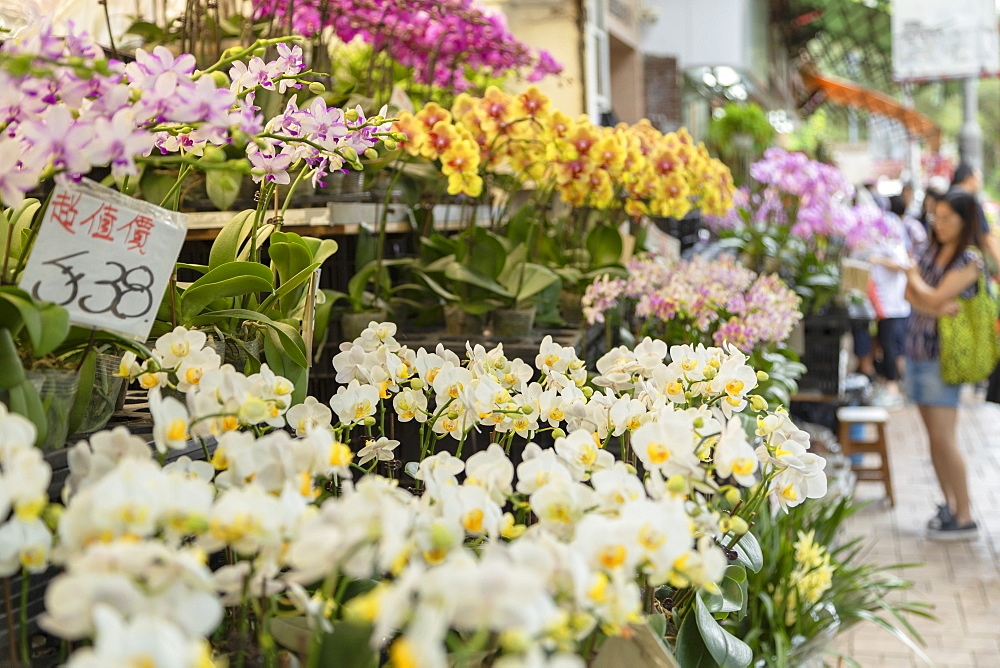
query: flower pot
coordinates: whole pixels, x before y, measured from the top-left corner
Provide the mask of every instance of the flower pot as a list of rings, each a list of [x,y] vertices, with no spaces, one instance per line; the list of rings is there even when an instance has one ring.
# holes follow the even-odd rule
[[[447,304],[444,308],[444,317],[446,333],[451,336],[464,336],[481,335],[483,328],[483,322],[481,317],[469,313],[457,306]]]
[[[315,194],[321,196],[340,201],[365,201],[370,197],[370,193],[365,189],[365,176],[363,172],[350,171],[342,172],[337,171],[326,175],[323,179],[325,185],[315,187]]]
[[[371,311],[356,313],[345,313],[341,318],[341,332],[343,340],[349,342],[353,341],[360,336],[361,332],[365,330],[371,321],[380,322],[387,321],[388,315],[387,311],[383,309],[378,311]]]
[[[560,315],[567,324],[573,326],[579,325],[583,322],[584,318],[582,303],[582,295],[568,290],[563,290],[560,295],[558,304],[558,308]]]
[[[89,388],[90,396],[87,412],[74,435],[70,440],[75,440],[77,436],[82,437],[100,430],[106,425],[114,411],[125,379],[118,375],[121,357],[116,355],[101,354],[97,356],[93,386]],[[78,391],[87,391],[88,388],[78,388]]]
[[[32,383],[40,398],[48,429],[44,440],[38,442],[37,446],[45,452],[62,448],[66,444],[70,413],[75,397],[79,380],[79,373],[72,369],[37,369],[25,372],[27,379]]]
[[[252,357],[260,359],[262,345],[259,338],[245,340],[234,337],[229,337],[224,340],[210,342],[211,346],[222,359],[222,364],[231,364],[238,372],[244,372],[248,361]]]
[[[537,309],[533,306],[529,308],[513,309],[497,309],[493,314],[493,334],[498,337],[524,338],[531,333]]]

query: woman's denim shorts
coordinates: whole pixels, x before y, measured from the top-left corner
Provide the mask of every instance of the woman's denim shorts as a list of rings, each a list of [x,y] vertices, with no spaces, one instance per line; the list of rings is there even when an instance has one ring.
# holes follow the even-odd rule
[[[921,361],[906,359],[904,380],[906,393],[912,401],[919,405],[931,406],[958,407],[961,384],[946,384],[941,377],[939,360]]]

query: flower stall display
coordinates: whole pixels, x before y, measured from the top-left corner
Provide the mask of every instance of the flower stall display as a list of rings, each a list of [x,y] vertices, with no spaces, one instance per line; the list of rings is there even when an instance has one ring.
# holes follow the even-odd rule
[[[523,244],[529,256],[541,259],[561,277],[565,287],[573,289],[610,270],[624,273],[621,264],[624,245],[618,227],[623,222],[643,216],[682,216],[695,207],[719,214],[728,208],[732,185],[726,167],[709,157],[703,146],[696,146],[685,131],[663,135],[646,122],[609,128],[593,126],[585,117],[574,120],[552,108],[549,99],[533,87],[515,96],[491,87],[481,99],[460,94],[450,110],[431,103],[414,114],[402,112],[394,127],[408,137],[401,147],[414,159],[439,163],[441,173],[448,176],[447,194],[468,197],[466,224],[475,224],[479,201],[489,203],[489,225],[503,229],[511,244]],[[474,279],[478,288],[497,281],[504,267],[500,266],[489,276],[480,262],[469,261],[446,276],[435,275],[430,287],[443,299],[469,292],[467,278]],[[439,249],[448,243],[438,235],[424,243],[425,259],[421,270],[443,271]],[[527,202],[516,209],[510,206],[515,194],[526,190]],[[438,179],[431,203],[443,194],[444,182]],[[446,296],[434,288],[456,280]],[[462,309],[481,300],[459,298]],[[530,269],[540,282],[544,272]],[[460,238],[456,245],[476,240]]]
[[[292,614],[306,619],[306,665],[314,665],[341,629],[361,629],[371,640],[359,653],[387,647],[392,660],[435,666],[475,655],[514,665],[546,659],[584,666],[605,639],[654,614],[668,621],[665,633],[678,652],[714,654],[727,646],[744,666],[752,656],[742,642],[703,620],[728,609],[721,591],[741,591],[747,570],[761,567],[756,542],[747,530],[759,510],[792,508],[825,492],[824,459],[807,452],[808,438],[781,412],[760,414],[756,451],[737,418],[750,404],[757,377],[736,348],[676,348],[668,365],[666,345],[647,340],[609,365],[594,391],[586,385],[582,362],[568,349],[543,341],[533,365],[504,357],[502,348],[469,347],[466,361],[445,351],[408,350],[396,341],[392,323],[373,323],[334,364],[345,386],[325,405],[313,399],[289,409],[290,382],[265,368],[247,377],[228,364],[210,370],[188,387],[184,401],[162,395],[158,376],[149,381],[155,449],[120,427],[74,445],[62,513],[46,507],[42,485],[31,494],[31,506],[7,521],[1,531],[19,532],[4,570],[44,569],[50,559],[65,569],[49,586],[42,627],[61,638],[94,641],[70,657],[70,665],[106,665],[146,652],[176,652],[178,665],[192,665],[214,653],[230,653],[238,666],[249,656],[275,661],[272,624]],[[0,431],[18,436],[0,460],[5,480],[33,449],[34,427],[15,414],[2,414]],[[156,343],[179,369],[210,355],[200,334],[178,329]],[[390,465],[400,444],[383,431],[387,415],[421,424],[418,455],[401,469]],[[208,463],[181,459],[162,467],[154,454],[185,447],[189,438],[216,440]],[[494,434],[487,449],[463,457],[462,444],[473,428]],[[542,447],[530,441],[541,431],[554,431],[554,446]],[[212,571],[198,554],[228,554]],[[606,446],[621,436],[621,460]],[[58,518],[51,534],[40,517]]]
[[[290,99],[281,112],[266,120],[254,102],[258,92],[303,88],[302,48],[275,39],[230,51],[223,60],[202,71],[196,71],[193,57],[158,47],[148,54],[140,49],[130,64],[111,60],[83,33],[58,38],[46,24],[7,40],[0,50],[8,99],[3,148],[7,160],[0,175],[0,196],[6,204],[19,207],[26,193],[58,173],[78,179],[93,168],[109,167],[108,185],[176,210],[186,181],[193,172],[205,172],[210,194],[225,198],[238,188],[240,175],[248,173],[259,186],[258,208],[240,214],[219,234],[208,265],[186,265],[200,276],[189,282],[171,281],[160,309],[154,336],[180,325],[212,329],[216,337],[256,344],[263,340],[263,356],[273,365],[297,380],[299,402],[304,395],[312,328],[310,299],[315,292],[314,272],[336,249],[336,243],[280,232],[281,220],[296,186],[308,179],[319,181],[331,172],[361,168],[359,157],[393,136],[388,120],[361,111],[330,108],[321,99]],[[74,202],[50,202],[18,217],[5,236],[4,281],[18,282],[44,214],[53,209],[55,218],[75,233],[108,235],[118,232],[113,215],[99,226],[76,220]],[[278,57],[266,62],[257,53],[272,45]],[[260,263],[266,247],[271,266]]]
[[[776,274],[756,274],[726,255],[711,261],[697,255],[689,260],[667,263],[650,256],[640,256],[628,263],[628,278],[598,277],[588,286],[582,300],[584,313],[588,324],[605,324],[609,348],[613,339],[612,324],[619,325],[635,338],[650,336],[671,346],[684,343],[708,345],[731,345],[749,355],[755,367],[769,376],[761,393],[768,402],[788,405],[797,378],[803,370],[783,344],[802,315],[799,309],[800,299]]]
[[[760,571],[748,573],[748,587],[751,592],[746,618],[730,621],[733,632],[746,641],[766,664],[784,668],[811,664],[828,652],[832,639],[860,622],[870,621],[892,634],[909,650],[928,664],[932,663],[920,647],[921,638],[909,622],[908,617],[931,617],[928,604],[901,599],[898,594],[913,585],[897,572],[908,564],[876,565],[865,557],[870,544],[859,537],[845,543],[839,540],[838,532],[846,519],[863,506],[848,497],[807,501],[792,514],[781,519],[762,514],[754,529],[768,558]]]
[[[333,36],[341,45],[364,44],[368,52],[362,60],[363,75],[344,78],[360,93],[383,104],[388,102],[393,86],[403,80],[411,97],[429,101],[438,90],[450,94],[475,88],[484,78],[502,78],[518,72],[532,82],[563,69],[546,50],[534,50],[510,34],[502,12],[491,10],[472,0],[389,0],[382,2],[359,0],[309,0],[294,3],[287,0],[253,0],[254,15],[258,20],[275,24],[284,30],[315,39],[313,59],[318,70],[324,66],[332,45],[328,41]],[[400,68],[408,74],[402,80],[397,72]],[[339,54],[343,51],[333,46],[334,53]],[[335,72],[337,63],[330,63]]]
[[[757,271],[775,271],[803,298],[802,313],[809,315],[821,309],[840,289],[840,260],[851,251],[864,248],[876,239],[899,235],[889,217],[876,208],[865,205],[852,206],[853,189],[836,167],[809,159],[805,154],[774,148],[766,150],[763,159],[750,166],[751,184],[736,191],[731,211],[721,216],[711,216],[705,220],[725,244],[739,250],[746,265]]]

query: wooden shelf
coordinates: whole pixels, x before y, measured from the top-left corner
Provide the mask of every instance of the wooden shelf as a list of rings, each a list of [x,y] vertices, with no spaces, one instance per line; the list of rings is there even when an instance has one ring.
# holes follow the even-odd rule
[[[282,230],[318,237],[358,235],[363,227],[374,234],[379,230],[377,222],[383,205],[369,202],[330,202],[324,207],[312,207],[286,210]],[[187,239],[214,239],[220,229],[239,213],[235,211],[189,212]],[[435,231],[454,231],[463,228],[460,218],[461,207],[454,205],[438,205],[433,208],[434,227]],[[392,202],[389,206],[385,231],[390,234],[406,233],[413,228],[406,205]],[[489,208],[481,205],[476,213],[477,220],[489,221]]]

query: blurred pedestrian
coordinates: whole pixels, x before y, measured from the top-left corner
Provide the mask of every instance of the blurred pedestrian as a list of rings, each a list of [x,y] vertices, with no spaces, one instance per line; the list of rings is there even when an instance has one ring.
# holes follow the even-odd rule
[[[933,218],[937,203],[944,198],[945,191],[933,186],[928,186],[924,193],[919,219],[923,226],[926,235],[930,235],[931,222]]]
[[[996,273],[1000,268],[1000,241],[991,232],[989,222],[980,202],[976,198],[976,210],[980,231],[982,248],[986,251],[987,257],[992,263],[990,267],[992,273]],[[949,192],[955,190],[970,193],[978,198],[979,193],[982,186],[982,171],[966,163],[961,163],[954,172]]]
[[[967,192],[955,189],[936,205],[929,246],[917,265],[908,265],[906,296],[913,308],[908,322],[905,343],[906,365],[906,384],[910,397],[917,405],[929,438],[931,459],[944,497],[937,514],[928,524],[929,537],[946,540],[969,538],[977,535],[978,527],[971,514],[965,463],[957,442],[957,421],[960,385],[944,383],[940,371],[940,339],[938,333],[938,318],[958,311],[957,297],[974,297],[979,276],[985,269],[980,245],[981,229],[975,196]]]
[[[904,372],[903,348],[907,321],[912,309],[905,297],[907,281],[905,269],[913,263],[913,255],[909,250],[915,244],[921,254],[926,244],[926,236],[919,222],[910,219],[916,228],[916,240],[911,240],[902,219],[892,213],[887,213],[894,234],[887,234],[872,247],[867,258],[871,266],[869,296],[875,312],[877,327],[877,338],[882,355],[881,364],[875,366],[883,380],[874,397],[872,404],[888,407],[897,407],[903,405],[898,383]],[[892,198],[894,205],[900,204],[898,198]]]
[[[905,234],[904,238],[905,248],[910,257],[916,260],[922,256],[926,248],[928,235],[926,229],[921,223],[907,213],[906,198],[901,195],[889,197],[890,212],[899,218],[902,225],[902,229]]]

